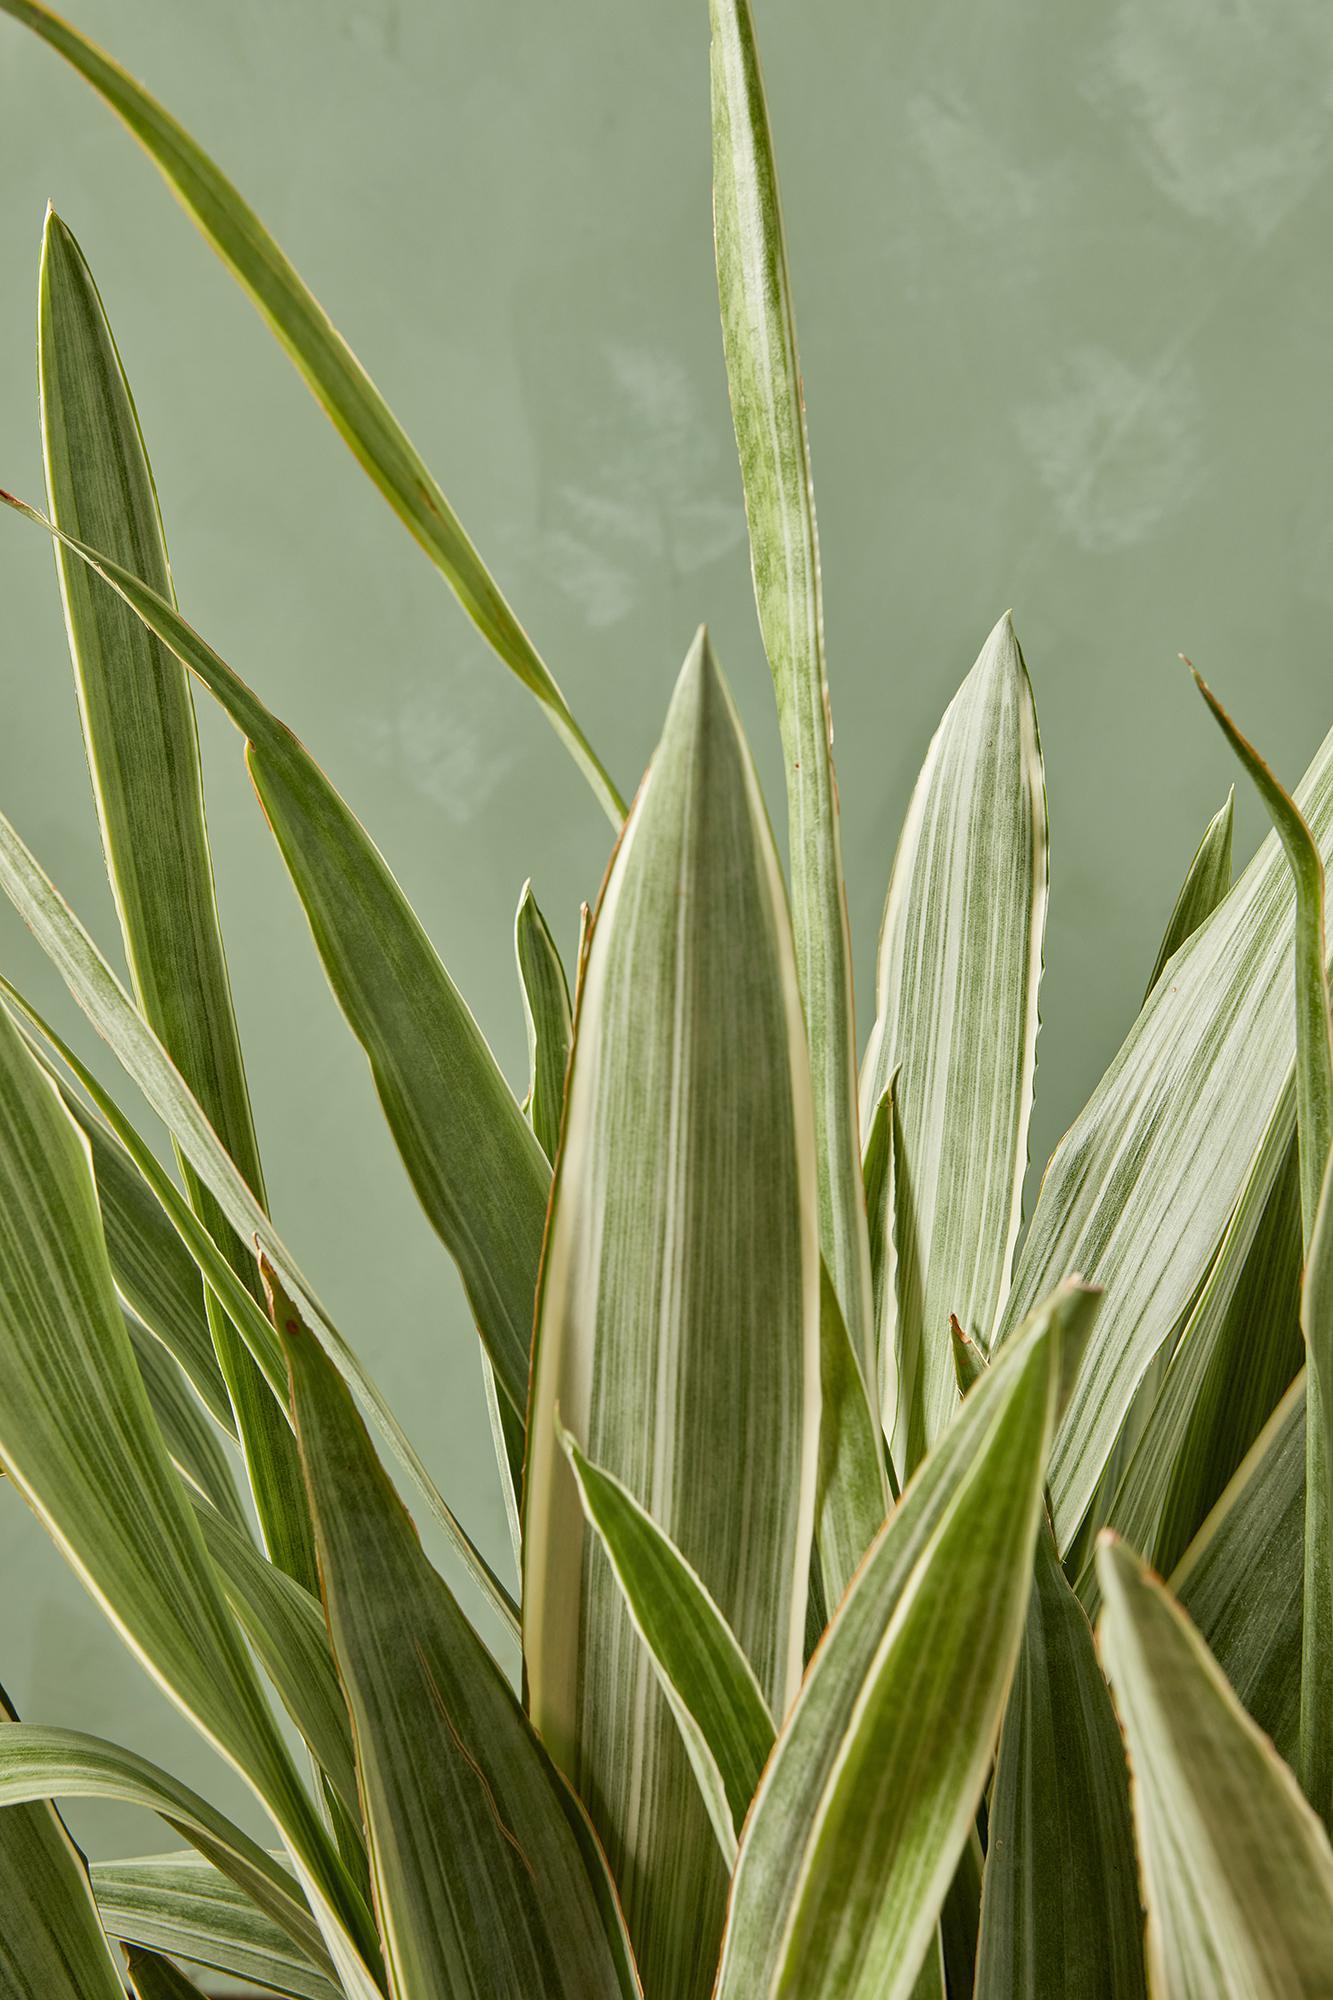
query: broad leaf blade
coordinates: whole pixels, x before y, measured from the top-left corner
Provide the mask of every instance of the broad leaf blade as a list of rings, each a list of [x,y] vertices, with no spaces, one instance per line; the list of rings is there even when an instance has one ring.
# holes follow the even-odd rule
[[[1148,1914],[1148,1958],[1154,1989],[1190,2000],[1251,2000],[1254,1995],[1314,1995],[1326,1987],[1333,1948],[1333,1858],[1324,1829],[1272,1747],[1242,1710],[1209,1652],[1167,1591],[1122,1544],[1107,1536],[1100,1543],[1098,1560],[1104,1605],[1098,1638],[1125,1731],[1134,1775],[1133,1801]]]
[[[558,1763],[590,1807],[624,1900],[646,1987],[688,2000],[706,1991],[722,1921],[723,1875],[678,1729],[607,1564],[584,1521],[576,1482],[557,1440],[556,1411],[590,1458],[626,1486],[696,1571],[745,1652],[774,1715],[786,1712],[800,1676],[818,1445],[818,1252],[812,1117],[797,980],[781,875],[748,750],[703,633],[686,661],[651,769],[636,801],[602,895],[584,974],[538,1318],[525,1499],[524,1636],[531,1714]]]
[[[975,1994],[982,2000],[1141,2000],[1145,1992],[1141,1919],[1126,1765],[1121,1737],[1086,1616],[1063,1574],[1048,1525],[1044,1521],[1037,1537],[1036,1578],[1001,1735],[988,1806],[988,1844],[983,1883]]]
[[[1210,820],[1174,903],[1144,996],[1149,997],[1171,958],[1222,901],[1231,888],[1234,805],[1234,787],[1219,812]]]
[[[244,1983],[260,1986],[296,2000],[338,2000],[338,1989],[248,1897],[215,1868],[188,1852],[134,1860],[94,1863],[90,1871],[103,1925],[112,1937],[178,1958]]]
[[[957,1401],[949,1345],[950,1314],[984,1347],[989,1344],[1007,1292],[1020,1215],[1035,1072],[1038,1000],[1047,895],[1047,831],[1043,768],[1031,687],[1009,615],[996,625],[936,733],[910,803],[892,872],[879,945],[876,1018],[862,1069],[862,1103],[865,1120],[894,1075],[893,1108],[903,1141],[896,1199],[908,1202],[918,1295],[899,1320],[894,1458],[905,1473],[953,1416]]]
[[[312,1335],[289,1313],[280,1322],[291,1371],[293,1404],[316,1530],[322,1588],[335,1657],[351,1711],[375,1896],[394,2000],[423,2000],[462,1989],[510,2000],[541,1993],[551,2000],[619,2000],[628,1993],[560,1796],[560,1780],[503,1678],[422,1550],[414,1528],[374,1452],[344,1384]]]
[[[182,205],[248,294],[369,476],[445,578],[481,635],[539,701],[615,825],[623,816],[624,804],[574,719],[557,686],[435,481],[368,375],[276,243],[233,186],[179,124],[108,55],[35,0],[0,0],[0,9],[28,27],[70,63],[103,98],[158,167]]]
[[[1107,1302],[1053,1453],[1050,1474],[1054,1521],[1063,1553],[1073,1539],[1144,1370],[1194,1295],[1214,1254],[1274,1112],[1294,1123],[1294,1099],[1283,1106],[1294,1064],[1290,938],[1293,892],[1276,835],[1269,837],[1215,915],[1174,956],[1171,979],[1160,981],[1107,1072],[1051,1159],[1022,1249],[1000,1335],[1071,1268],[1105,1287]],[[1297,793],[1303,812],[1320,844],[1333,845],[1333,736],[1322,745]]]
[[[261,1204],[264,1188],[221,936],[206,827],[197,733],[189,680],[180,665],[80,561],[57,542],[55,551],[103,846],[137,1001]],[[152,475],[126,375],[93,277],[74,238],[54,212],[47,212],[41,269],[38,346],[44,454],[51,517],[64,531],[104,549],[166,599],[172,584]],[[208,1318],[237,1421],[262,1533],[276,1560],[307,1585],[313,1582],[313,1552],[293,1440],[242,1341],[211,1298]],[[211,1196],[182,1161],[189,1199],[237,1272],[253,1286],[254,1260],[230,1230]]]
[[[1301,1677],[1306,1440],[1305,1379],[1303,1373],[1289,1390],[1173,1574],[1171,1588],[1196,1625],[1241,1702],[1289,1763],[1298,1755]]]
[[[924,1462],[850,1589],[818,1653],[768,1768],[742,1842],[717,1987],[718,2000],[767,2000],[794,1993],[813,2000],[908,2000],[980,1800],[1029,1593],[1045,1451],[1054,1423],[1062,1323],[1077,1323],[1095,1310],[1095,1296],[1068,1285],[1037,1313],[1022,1338],[992,1367]]]
[[[700,1579],[622,1483],[591,1463],[567,1432],[561,1438],[577,1480],[584,1510],[606,1553],[679,1728],[728,1868],[734,1863],[739,1833],[775,1738],[774,1721],[745,1655]]]
[[[61,546],[77,554],[209,688],[247,740],[251,776],[305,910],[329,983],[367,1055],[384,1112],[423,1209],[457,1262],[501,1391],[517,1414],[526,1409],[533,1300],[549,1184],[549,1167],[475,1021],[375,845],[302,745],[168,603],[122,567],[61,535]],[[7,496],[14,509],[52,531],[40,514]]]
[[[184,1712],[248,1780],[277,1823],[327,1928],[330,1948],[367,1993],[374,1989],[364,1960],[376,1960],[373,1932],[295,1773],[153,1418],[115,1294],[85,1146],[49,1077],[39,1067],[9,1016],[0,1009],[0,1268],[0,1462],[132,1650]]]
[[[745,499],[759,621],[775,687],[785,757],[795,950],[809,1042],[817,1133],[821,1246],[856,1352],[873,1380],[868,1249],[860,1179],[852,974],[824,646],[818,548],[804,407],[775,162],[750,0],[711,0],[715,244],[726,363]]]

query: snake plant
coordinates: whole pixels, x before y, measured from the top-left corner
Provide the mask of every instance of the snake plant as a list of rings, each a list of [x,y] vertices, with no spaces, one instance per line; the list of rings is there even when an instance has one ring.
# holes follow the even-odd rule
[[[541,706],[613,828],[606,873],[570,968],[529,888],[515,924],[532,1075],[521,1102],[375,843],[290,728],[188,622],[127,374],[87,259],[62,219],[46,218],[37,317],[44,502],[3,495],[16,518],[8,562],[53,547],[128,988],[9,823],[0,820],[0,882],[135,1089],[113,1089],[8,980],[0,1009],[0,1464],[142,1666],[252,1789],[273,1827],[262,1845],[166,1770],[61,1718],[0,1718],[0,2000],[184,2000],[208,1977],[309,2000],[1133,2000],[1333,1993],[1333,1611],[1328,1520],[1333,1433],[1333,1071],[1322,882],[1333,839],[1333,735],[1290,795],[1199,683],[1274,831],[1233,884],[1231,799],[1202,833],[1123,1044],[1023,1209],[1048,885],[1046,793],[1033,689],[1010,616],[992,629],[930,743],[887,880],[873,1023],[858,1062],[811,470],[773,150],[749,0],[711,0],[714,213],[721,322],[757,602],[785,754],[787,845],[780,853],[727,681],[701,630],[665,706],[659,745],[629,804],[400,422],[261,222],[184,130],[121,67],[35,0],[0,3],[85,78],[146,151],[491,648]],[[195,722],[196,683],[229,716],[331,989],[363,1053],[409,1182],[460,1274],[482,1351],[515,1563],[504,1577],[484,1559],[269,1214],[213,887]],[[161,1855],[88,1863],[57,1802],[90,1795],[150,1807],[165,1825]],[[413,1515],[462,1558],[455,1592],[428,1558]],[[145,1106],[171,1135],[174,1173],[140,1130]]]

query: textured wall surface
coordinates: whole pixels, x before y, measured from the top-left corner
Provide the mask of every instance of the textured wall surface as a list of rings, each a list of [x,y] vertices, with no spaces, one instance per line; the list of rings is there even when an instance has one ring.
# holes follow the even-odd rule
[[[1333,263],[1333,13],[1315,0],[948,4],[930,0],[762,0],[758,7],[787,208],[822,534],[839,778],[863,1014],[895,832],[931,730],[997,614],[1012,604],[1037,689],[1052,806],[1053,876],[1034,1156],[1044,1159],[1131,1019],[1183,869],[1232,772],[1175,656],[1198,660],[1290,779],[1333,717],[1327,643],[1333,608]],[[747,719],[781,827],[776,737],[750,594],[711,272],[706,7],[440,0],[68,0],[78,20],[163,98],[238,181],[362,356],[441,480],[624,787],[635,782],[695,623],[707,618]],[[510,920],[525,875],[571,953],[579,899],[595,891],[607,848],[602,817],[528,698],[493,660],[311,402],[281,353],[109,114],[22,30],[0,21],[0,483],[40,496],[33,338],[37,245],[48,195],[80,238],[101,285],[140,404],[184,609],[320,756],[386,851],[515,1082],[524,1063]],[[505,1549],[473,1342],[454,1272],[416,1208],[247,787],[234,734],[204,717],[220,896],[276,1216],[491,1553]],[[0,521],[0,800],[79,910],[114,944],[51,562],[34,531]],[[240,1789],[145,1682],[11,1494],[0,1494],[0,1672],[26,1714],[130,1739],[242,1812]],[[102,1850],[170,1845],[147,1820],[91,1808],[75,1824]],[[68,1023],[74,1017],[6,909],[0,958]],[[1241,853],[1259,825],[1241,800]]]

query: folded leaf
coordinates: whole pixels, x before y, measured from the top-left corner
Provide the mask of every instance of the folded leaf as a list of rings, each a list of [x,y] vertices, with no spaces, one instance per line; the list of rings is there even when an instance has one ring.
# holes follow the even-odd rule
[[[499,1617],[517,1635],[517,1608],[442,1498],[421,1459],[351,1348],[330,1320],[168,1058],[85,931],[7,820],[0,814],[0,884],[59,971],[86,1015],[111,1048],[217,1199],[236,1233],[259,1245],[303,1304],[303,1311],[363,1399],[449,1541]],[[274,1387],[286,1380],[273,1328],[137,1132],[90,1071],[21,994],[1,977],[0,989],[65,1065],[128,1153]]]
[[[870,1380],[874,1366],[868,1251],[860,1175],[852,973],[824,645],[818,547],[804,406],[775,162],[750,0],[712,0],[712,101],[715,245],[726,364],[748,522],[755,597],[774,686],[785,758],[795,951],[809,1043],[816,1125],[821,1247],[854,1347]]]
[[[94,1863],[90,1872],[102,1922],[110,1935],[298,2000],[338,2000],[338,1990],[251,1901],[215,1867],[187,1852],[137,1860]]]
[[[158,167],[179,201],[247,293],[368,475],[439,570],[483,637],[537,699],[615,825],[623,818],[624,804],[576,722],[554,681],[435,481],[368,375],[273,239],[222,173],[177,122],[104,52],[35,0],[0,0],[0,10],[33,30],[99,93]]]
[[[309,921],[329,982],[367,1057],[385,1114],[426,1215],[455,1257],[501,1390],[518,1415],[526,1411],[533,1300],[549,1184],[549,1168],[483,1036],[378,850],[304,748],[165,600],[99,553],[59,536],[60,546],[77,554],[208,687],[246,738],[249,770]],[[52,525],[11,497],[7,503],[50,530]]]
[[[894,1073],[893,1111],[902,1133],[898,1201],[908,1200],[918,1291],[898,1327],[898,1404],[892,1441],[898,1469],[909,1471],[958,1406],[948,1340],[950,1314],[985,1347],[1006,1295],[1019,1223],[1035,1072],[1038,1000],[1047,895],[1047,831],[1043,766],[1031,687],[1009,614],[997,624],[935,735],[911,801],[893,867],[879,944],[876,1017],[862,1069],[862,1109],[865,1122]]]
[[[1210,820],[1174,904],[1145,993],[1145,1000],[1152,992],[1172,956],[1202,924],[1228,893],[1232,882],[1232,844],[1234,813],[1234,787],[1219,812]]]
[[[1022,1249],[1000,1335],[1071,1268],[1106,1288],[1106,1303],[1052,1456],[1050,1475],[1053,1516],[1062,1553],[1069,1547],[1146,1366],[1191,1300],[1216,1251],[1266,1129],[1289,1086],[1294,1057],[1291,957],[1292,892],[1288,870],[1275,835],[1265,842],[1215,915],[1174,955],[1171,979],[1159,981],[1107,1072],[1049,1162]],[[1330,736],[1317,754],[1296,794],[1320,845],[1333,847],[1333,743]]]
[[[332,1966],[317,1926],[295,1881],[264,1849],[196,1793],[141,1756],[97,1738],[69,1730],[14,1723],[0,1726],[0,1810],[39,1800],[82,1797],[112,1800],[156,1813],[215,1866],[300,1948],[309,1961],[332,1975]]]
[[[735,1862],[738,1837],[775,1737],[775,1724],[751,1668],[728,1625],[692,1568],[621,1483],[591,1463],[568,1432],[561,1437],[576,1478],[585,1513],[600,1539],[679,1728],[727,1867]]]
[[[812,1665],[769,1765],[742,1840],[717,1985],[717,2000],[763,2000],[796,1993],[809,2000],[908,2000],[981,1797],[1029,1596],[1045,1454],[1054,1425],[1062,1330],[1095,1312],[1096,1296],[1072,1284],[1060,1289],[988,1372],[927,1456],[848,1592]]]
[[[739,1642],[775,1717],[786,1712],[800,1677],[818,1448],[819,1272],[812,1117],[800,1003],[782,878],[747,747],[703,633],[686,661],[657,751],[606,881],[584,973],[539,1307],[525,1499],[524,1641],[531,1715],[557,1762],[589,1806],[621,1891],[647,1992],[687,2000],[706,1992],[721,1926],[724,1878],[686,1751],[610,1567],[583,1519],[577,1484],[558,1442],[556,1412],[592,1461],[626,1486],[696,1572]]]
[[[544,1153],[554,1163],[559,1138],[565,1079],[572,1039],[572,1013],[563,965],[557,947],[528,883],[524,887],[516,915],[515,944],[527,1030],[530,1080],[526,1111]]]
[[[426,1557],[405,1509],[378,1461],[346,1387],[312,1335],[287,1311],[279,1321],[291,1372],[293,1405],[316,1531],[322,1589],[335,1658],[351,1713],[374,1890],[392,1993],[400,2000],[471,1991],[494,2000],[622,1999],[635,1991],[604,1920],[562,1802],[560,1780],[501,1674]]]
[[[1190,1616],[1241,1702],[1289,1764],[1298,1756],[1303,1608],[1303,1527],[1305,1506],[1306,1420],[1305,1379],[1302,1372],[1272,1416],[1171,1577],[1171,1589]]]
[[[155,1423],[128,1338],[105,1250],[87,1150],[49,1077],[39,1067],[9,1015],[0,1009],[0,1308],[0,1462],[122,1637],[176,1704],[247,1779],[279,1827],[339,1965],[352,1979],[348,2000],[374,1995],[374,1931],[297,1776]]]
[[[1043,1522],[1037,1536],[1036,1579],[1000,1738],[995,1774],[988,1801],[988,1843],[983,1885],[974,2000],[1143,2000],[1145,1989],[1137,1871],[1130,1812],[1128,1774],[1120,1732],[1085,1613],[1065,1579],[1048,1524]]]
[[[1268,1741],[1244,1713],[1211,1655],[1167,1590],[1125,1546],[1108,1535],[1099,1544],[1098,1562],[1104,1606],[1098,1638],[1125,1731],[1134,1778],[1133,1803],[1147,1909],[1147,1951],[1152,1988],[1188,2000],[1253,2000],[1253,1996],[1313,1996],[1326,1987],[1333,1948],[1333,1856],[1324,1829]]]
[[[137,1001],[261,1204],[264,1188],[216,905],[192,693],[183,668],[77,558],[57,543],[55,551],[103,846]],[[104,549],[166,599],[174,596],[153,479],[129,386],[93,276],[73,236],[55,213],[48,210],[41,266],[38,343],[44,452],[51,517],[68,533]],[[210,1295],[208,1320],[233,1407],[262,1533],[273,1557],[302,1582],[313,1585],[313,1550],[293,1438],[240,1337]],[[180,1161],[189,1200],[243,1281],[255,1286],[254,1261],[185,1161]]]
[[[0,1809],[0,1880],[4,1885],[3,1913],[0,1919],[0,1994],[7,2000],[121,2000],[121,1983],[90,1884],[86,1861],[72,1840],[55,1808],[44,1800]],[[13,1711],[0,1690],[0,1746]]]

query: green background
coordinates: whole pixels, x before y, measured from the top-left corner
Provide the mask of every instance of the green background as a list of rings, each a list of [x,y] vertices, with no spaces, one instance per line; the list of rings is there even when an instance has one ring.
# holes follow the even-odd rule
[[[1197,0],[1120,0],[1120,5],[758,0],[794,272],[823,544],[830,670],[862,1027],[868,1025],[876,928],[900,818],[935,722],[997,615],[1012,604],[1036,688],[1049,776],[1053,875],[1033,1157],[1043,1160],[1128,1026],[1193,845],[1232,777],[1227,755],[1175,656],[1192,655],[1291,779],[1330,721],[1333,12],[1313,0],[1212,8]],[[505,5],[479,0],[73,0],[78,21],[145,79],[237,180],[357,349],[445,487],[623,787],[636,781],[694,626],[709,621],[782,823],[777,741],[750,593],[711,268],[706,3]],[[47,50],[0,21],[0,483],[41,498],[33,344],[37,247],[48,195],[80,238],[100,283],[140,405],[184,610],[309,743],[384,848],[517,1087],[525,1065],[510,923],[526,875],[568,952],[606,858],[607,826],[530,699],[482,647],[436,575],[356,468],[247,304],[111,118]],[[454,1270],[418,1212],[247,785],[235,735],[203,717],[224,922],[276,1218],[492,1557],[506,1549],[472,1335]],[[32,529],[0,522],[0,802],[104,943],[114,943],[49,551]],[[26,1715],[121,1737],[170,1764],[250,1819],[239,1787],[149,1686],[11,1494],[0,1495],[0,1672]],[[0,961],[69,1024],[75,1016],[6,909]],[[90,1807],[75,1822],[94,1847],[164,1847],[171,1837],[136,1816]],[[1259,823],[1240,800],[1242,854]]]

